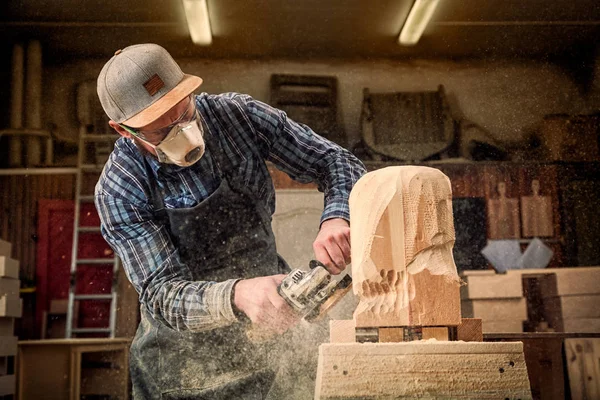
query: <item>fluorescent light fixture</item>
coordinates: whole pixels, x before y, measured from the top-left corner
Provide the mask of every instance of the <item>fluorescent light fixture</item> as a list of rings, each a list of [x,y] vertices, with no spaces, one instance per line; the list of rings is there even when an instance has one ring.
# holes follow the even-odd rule
[[[186,16],[189,32],[193,43],[205,46],[212,44],[212,36],[208,11],[207,0],[182,0]]]
[[[434,12],[438,4],[439,0],[415,0],[399,36],[399,43],[408,46],[415,45],[419,40]]]

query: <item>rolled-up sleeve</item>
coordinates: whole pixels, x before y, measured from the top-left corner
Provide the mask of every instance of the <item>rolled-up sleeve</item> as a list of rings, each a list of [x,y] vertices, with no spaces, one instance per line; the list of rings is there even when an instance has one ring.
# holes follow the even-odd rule
[[[349,209],[348,202],[351,189],[356,182],[366,171],[364,165],[352,153],[333,142],[326,139],[316,133],[308,126],[298,123],[287,117],[286,113],[254,99],[248,96],[239,96],[252,124],[258,145],[264,157],[295,180],[304,183],[313,182],[317,183],[319,190],[324,193],[324,210],[320,222],[333,218],[342,218],[349,221]]]

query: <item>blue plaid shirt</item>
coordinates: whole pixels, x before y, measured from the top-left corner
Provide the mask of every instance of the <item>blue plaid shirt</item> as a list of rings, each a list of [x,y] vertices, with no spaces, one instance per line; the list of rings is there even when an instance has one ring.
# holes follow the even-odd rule
[[[224,326],[236,321],[230,302],[234,279],[223,282],[194,281],[188,267],[180,260],[177,249],[172,245],[165,228],[153,215],[153,207],[146,194],[151,192],[143,157],[149,162],[165,191],[164,200],[167,209],[194,207],[216,190],[220,183],[210,156],[203,157],[194,165],[186,168],[160,163],[154,158],[139,151],[131,140],[119,138],[95,188],[95,203],[101,219],[103,236],[121,259],[128,277],[140,296],[140,301],[155,319],[175,329],[200,331]],[[366,172],[362,163],[348,151],[319,136],[308,127],[288,119],[285,113],[247,96],[234,93],[211,95],[204,93],[196,97],[196,106],[205,128],[205,134],[217,139],[226,157],[235,165],[240,165],[239,173],[244,183],[261,199],[272,215],[275,209],[275,191],[265,161],[268,160],[295,180],[303,183],[316,182],[325,199],[322,221],[333,218],[349,219],[348,198],[352,186]],[[257,158],[254,154],[260,154],[262,159]]]

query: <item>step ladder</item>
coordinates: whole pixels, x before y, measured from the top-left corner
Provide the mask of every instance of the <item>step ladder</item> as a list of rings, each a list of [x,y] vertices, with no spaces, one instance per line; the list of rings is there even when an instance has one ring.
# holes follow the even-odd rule
[[[89,233],[101,233],[100,226],[81,226],[81,204],[94,202],[94,194],[83,194],[84,185],[87,174],[101,172],[108,155],[113,147],[118,135],[114,134],[98,134],[88,133],[86,125],[82,125],[80,129],[76,180],[75,185],[75,209],[70,277],[67,311],[67,317],[65,333],[67,339],[79,334],[103,334],[110,338],[115,338],[115,332],[117,305],[117,278],[120,265],[120,261],[117,255],[109,258],[79,258],[78,250],[82,237]],[[76,293],[79,272],[82,265],[91,266],[112,266],[112,276],[111,293],[85,294]],[[110,302],[109,326],[103,327],[85,328],[74,326],[76,301],[91,301]],[[90,149],[96,160],[90,161]]]

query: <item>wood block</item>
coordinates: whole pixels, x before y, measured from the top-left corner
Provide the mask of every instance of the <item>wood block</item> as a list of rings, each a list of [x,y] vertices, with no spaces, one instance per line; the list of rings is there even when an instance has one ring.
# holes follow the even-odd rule
[[[461,303],[463,317],[472,318],[479,318],[485,321],[496,321],[516,319],[527,320],[527,302],[525,298],[509,298],[507,299],[489,299],[463,300]]]
[[[404,328],[390,328],[381,327],[379,330],[379,343],[392,342],[402,342],[404,339]]]
[[[355,315],[356,327],[384,327],[407,326],[456,326],[460,324],[460,288],[458,284],[450,281],[443,275],[432,275],[428,270],[412,275],[414,286],[415,297],[411,299],[408,306],[396,313],[381,313],[377,315],[369,311]]]
[[[461,318],[461,324],[457,328],[457,340],[461,341],[470,342],[482,342],[483,340],[482,320],[478,318]]]
[[[17,344],[18,338],[15,336],[5,336],[0,338],[0,357],[7,356],[13,356],[17,354]]]
[[[594,294],[600,294],[600,267],[587,267],[583,268],[570,268],[554,269],[552,274],[547,275],[541,278],[540,283],[540,289],[542,297],[549,297],[575,295]]]
[[[521,274],[509,272],[505,274],[497,274],[492,271],[491,273],[479,274],[472,274],[464,275],[463,278],[467,285],[461,287],[461,299],[478,299],[501,298],[519,298],[523,297],[523,287]]]
[[[317,373],[315,399],[359,399],[430,398],[497,399],[512,398],[531,399],[527,370],[521,342],[501,342],[497,343],[477,342],[435,342],[416,341],[399,343],[368,343],[324,344],[319,347],[319,359]]]
[[[12,375],[8,375],[0,376],[0,396],[5,396],[12,395],[16,393],[16,378],[14,374]]]
[[[0,317],[7,317],[20,318],[22,315],[22,308],[21,299],[16,295],[0,295]]]
[[[600,318],[574,318],[570,319],[562,319],[562,332],[588,333],[600,333]]]
[[[14,318],[8,317],[0,317],[0,337],[9,336],[13,336],[14,334]]]
[[[482,321],[482,327],[483,333],[502,333],[523,332],[523,320],[505,320],[503,321]]]
[[[16,279],[6,278],[4,278],[0,277],[0,296],[6,295],[6,294],[19,296],[20,281]]]
[[[329,320],[330,330],[330,343],[351,343],[356,341],[355,326],[354,320]]]
[[[0,256],[0,277],[5,277],[15,279],[19,279],[19,262],[6,256]]]
[[[563,331],[564,327],[562,321],[564,319],[593,318],[600,318],[600,307],[597,306],[600,304],[600,295],[584,295],[580,296],[577,295],[573,296],[569,296],[551,297],[543,298],[542,308],[541,313],[544,320],[548,322],[550,326],[559,331]]]
[[[2,256],[11,257],[12,247],[11,243],[0,239],[0,256]]]
[[[422,339],[425,340],[431,339],[435,339],[439,341],[449,341],[449,333],[447,327],[422,327]]]
[[[572,400],[596,399],[600,399],[600,339],[585,338],[577,339],[566,339],[564,343],[565,349],[571,394]]]

